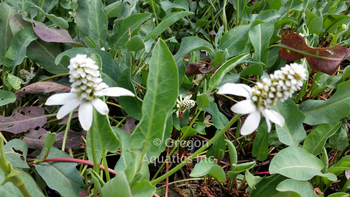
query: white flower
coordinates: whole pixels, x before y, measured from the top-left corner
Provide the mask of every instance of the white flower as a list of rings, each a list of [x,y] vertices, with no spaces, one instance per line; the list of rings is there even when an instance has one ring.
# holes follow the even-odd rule
[[[247,99],[237,103],[230,108],[234,113],[241,114],[249,114],[244,123],[241,129],[241,135],[247,135],[255,131],[259,125],[261,117],[260,113],[262,113],[266,120],[269,133],[271,129],[271,125],[270,121],[282,127],[284,124],[284,118],[277,112],[268,108],[273,106],[279,102],[287,99],[304,84],[303,82],[306,78],[306,70],[301,64],[292,63],[276,71],[267,78],[263,79],[263,82],[258,82],[257,85],[252,88],[244,84],[238,84],[228,83],[219,88],[218,94],[230,94],[238,96],[242,96]]]
[[[180,95],[180,99],[177,99],[177,107],[176,114],[178,118],[180,113],[181,112],[185,110],[189,110],[195,106],[195,101],[190,99],[192,96],[193,95],[189,95],[184,98],[183,100],[182,95],[181,93]]]
[[[45,105],[63,105],[59,110],[57,114],[57,118],[60,119],[62,118],[73,110],[80,105],[78,114],[79,116],[79,121],[83,129],[89,130],[92,124],[93,114],[93,106],[100,114],[104,115],[108,114],[109,110],[107,104],[97,97],[106,96],[135,96],[132,92],[126,89],[118,87],[114,87],[108,88],[108,85],[102,82],[98,68],[99,68],[91,58],[88,58],[84,55],[78,54],[76,57],[71,59],[68,68],[70,69],[69,73],[70,81],[72,84],[70,93],[66,93],[56,94],[48,98]]]

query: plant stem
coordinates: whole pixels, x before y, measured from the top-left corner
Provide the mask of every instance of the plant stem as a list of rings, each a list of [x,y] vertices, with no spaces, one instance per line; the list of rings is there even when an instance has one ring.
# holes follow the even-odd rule
[[[92,126],[89,130],[88,132],[90,132],[91,145],[93,161],[94,167],[93,165],[93,169],[97,174],[99,170],[99,164],[98,166],[97,160],[95,148],[94,135],[94,126]],[[95,188],[94,191],[94,197],[98,196],[97,195],[97,187],[93,187]]]
[[[181,136],[180,140],[178,140],[176,145],[169,154],[166,159],[165,162],[163,162],[161,166],[156,173],[152,179],[153,180],[155,179],[161,170],[167,162],[168,160],[176,149],[177,149],[179,145],[185,136],[184,134],[186,134],[188,132],[189,128],[191,128],[194,123],[197,119],[202,110],[202,108],[200,108],[200,109],[197,113],[196,115],[192,120],[189,126],[183,135]]]
[[[104,153],[102,158],[103,160],[103,164],[105,171],[105,173],[107,181],[111,181],[110,180],[109,170],[107,169],[109,169],[107,163],[106,156],[108,152],[109,151],[105,151],[105,153]]]
[[[158,22],[157,16],[155,11],[154,2],[153,0],[150,0],[153,13],[155,18],[156,23],[157,27],[159,23]]]
[[[69,73],[62,73],[64,74],[60,74],[56,75],[43,79],[37,82],[41,82],[51,79],[58,77],[69,75]]]
[[[158,178],[152,181],[151,182],[152,185],[154,185],[158,183],[166,178],[176,172],[184,166],[193,159],[199,154],[205,150],[211,145],[226,131],[241,117],[241,114],[237,114],[237,115],[233,117],[227,125],[222,129],[221,129],[219,133],[217,134],[203,146],[194,153],[189,157],[181,163],[165,174]]]
[[[70,129],[70,125],[72,117],[73,111],[71,111],[69,115],[67,125],[66,127],[64,136],[62,144],[62,151],[65,151],[65,147],[68,131]]]

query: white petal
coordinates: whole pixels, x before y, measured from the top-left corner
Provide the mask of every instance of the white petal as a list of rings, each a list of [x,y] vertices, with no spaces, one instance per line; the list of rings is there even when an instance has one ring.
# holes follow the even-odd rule
[[[252,93],[252,89],[248,86],[244,84],[237,84],[231,83],[227,83],[220,87],[217,93],[220,94],[229,94],[238,96],[242,96],[246,98],[250,97]]]
[[[82,103],[82,101],[77,98],[74,98],[72,99],[61,107],[58,112],[57,114],[57,118],[60,119],[67,115],[68,113],[72,111]]]
[[[255,111],[257,111],[256,107],[251,100],[243,100],[245,101],[241,101],[232,106],[231,109],[234,113],[241,114],[247,114],[251,113]]]
[[[55,94],[49,97],[46,102],[45,105],[64,105],[66,103],[71,101],[71,99],[77,98],[77,95],[74,93],[58,93],[60,94]]]
[[[266,109],[265,112],[268,117],[273,123],[277,124],[282,127],[283,127],[285,121],[283,116],[277,112],[273,110],[270,110]]]
[[[109,87],[111,88],[104,89],[102,90],[103,94],[103,95],[116,97],[121,96],[135,96],[132,92],[124,88],[118,87]]]
[[[79,121],[83,129],[87,131],[89,130],[92,124],[93,114],[93,104],[92,106],[91,102],[82,102],[82,103],[79,108],[78,117],[79,115]]]
[[[248,116],[244,122],[243,127],[242,125],[240,133],[243,135],[248,135],[252,133],[258,128],[260,121],[261,118],[260,113],[259,111],[256,111],[252,113],[248,115]]]
[[[91,101],[92,104],[95,108],[100,114],[104,115],[108,114],[109,110],[107,104],[100,99],[98,98],[95,99]]]
[[[272,131],[271,130],[271,125],[269,117],[266,113],[266,110],[262,110],[262,112],[265,118],[268,128],[268,132]]]

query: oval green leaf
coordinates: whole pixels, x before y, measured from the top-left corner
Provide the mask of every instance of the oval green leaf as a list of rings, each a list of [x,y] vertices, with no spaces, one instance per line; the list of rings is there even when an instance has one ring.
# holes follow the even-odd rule
[[[273,158],[269,167],[269,173],[273,174],[277,173],[293,179],[304,181],[309,180],[317,175],[324,176],[321,172],[324,166],[323,162],[314,155],[310,153],[305,149],[298,147],[293,146],[286,148],[281,151]]]

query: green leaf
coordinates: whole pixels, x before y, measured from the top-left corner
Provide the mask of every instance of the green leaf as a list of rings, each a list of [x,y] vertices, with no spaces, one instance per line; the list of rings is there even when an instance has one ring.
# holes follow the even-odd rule
[[[36,182],[34,181],[32,177],[25,172],[20,169],[15,168],[15,170],[19,171],[21,173],[17,176],[21,179],[22,179],[25,187],[31,196],[40,197],[44,197],[43,193],[41,191],[38,187]],[[0,185],[0,193],[2,197],[18,197],[23,196],[19,189],[11,183],[7,183],[3,185]],[[0,169],[0,183],[4,183],[3,182],[5,179],[5,175],[1,168]]]
[[[104,11],[108,18],[117,17],[118,17],[119,13],[123,10],[123,2],[121,1],[116,1],[116,2],[109,4],[106,8],[105,6]]]
[[[249,162],[238,164],[232,164],[230,165],[234,166],[237,172],[242,172],[250,169],[254,167],[256,163],[256,161],[251,161],[253,162]]]
[[[281,192],[287,192],[292,194],[293,196],[294,197],[316,197],[318,196],[314,193],[314,189],[310,182],[305,181],[301,181],[290,179],[288,179],[283,181],[279,184],[278,185],[276,189]]]
[[[155,46],[151,59],[149,69],[149,74],[147,82],[147,92],[144,98],[142,109],[142,118],[135,129],[131,137],[131,144],[134,148],[139,149],[144,145],[147,148],[152,152],[156,151],[160,148],[152,142],[157,139],[164,143],[163,134],[168,115],[172,112],[174,106],[178,95],[178,74],[175,62],[174,61],[172,55],[164,42],[161,39]],[[164,73],[168,73],[165,76]]]
[[[311,125],[315,125],[325,123],[330,123],[338,121],[346,116],[350,113],[350,91],[348,91],[350,87],[350,80],[339,84],[336,92],[332,96],[332,97],[325,101],[317,100],[309,100],[302,103],[298,108],[304,113],[306,117],[304,123]]]
[[[197,131],[191,127],[190,126],[186,126],[182,128],[181,127],[182,134],[183,132],[184,138],[185,138],[189,136],[191,136],[197,134]]]
[[[332,173],[336,175],[337,176],[344,172],[346,170],[350,170],[350,156],[348,155],[342,158],[336,163],[330,167],[327,171],[327,173]],[[325,183],[328,185],[332,183],[331,181],[327,180],[325,180]]]
[[[331,33],[336,33],[339,27],[340,29],[344,23],[346,25],[350,18],[350,16],[344,15],[338,15],[330,14],[332,15],[328,15],[324,20],[324,22],[323,26],[326,30],[326,32]]]
[[[25,57],[27,47],[30,43],[38,38],[34,32],[32,28],[26,28],[21,30],[14,36],[13,41],[10,47],[6,53],[3,60],[3,64],[7,67],[12,70],[18,65],[22,63]]]
[[[254,189],[252,190],[256,189],[255,185],[263,178],[258,176],[253,176],[247,169],[245,172],[245,177],[250,188]]]
[[[145,49],[145,45],[141,36],[137,35],[133,37],[130,40],[125,43],[125,48],[126,48],[130,51],[138,52],[139,51],[143,49],[144,47]]]
[[[199,163],[198,162],[195,166],[190,175],[192,177],[200,177],[206,175],[210,175],[212,176],[221,182],[225,182],[226,180],[225,172],[223,170],[212,158],[204,158],[206,159],[202,159]]]
[[[89,14],[88,18],[89,28],[89,38],[91,38],[99,49],[103,47],[107,47],[107,42],[108,32],[107,34],[108,28],[108,19],[106,15],[103,10],[103,6],[101,0],[90,0],[89,5]]]
[[[22,82],[23,84],[23,80],[11,74],[8,74],[7,76],[7,80],[8,82],[15,91],[19,90],[21,87]]]
[[[124,172],[122,171],[121,171],[113,178],[104,185],[101,192],[103,196],[114,196],[117,194],[118,196],[129,197],[133,197],[127,180]]]
[[[268,5],[269,3],[269,8],[272,9],[279,10],[280,8],[281,6],[282,8],[282,4],[281,0],[267,0]]]
[[[56,136],[56,133],[47,132],[47,134],[45,136],[44,143],[46,148],[49,149],[52,147],[55,142],[57,134]]]
[[[56,43],[53,43],[45,42],[39,39],[37,39],[29,44],[27,48],[27,52],[26,54],[30,60],[31,60],[37,63],[50,73],[57,74],[67,73],[68,71],[67,65],[61,63],[57,65],[59,66],[55,66],[55,59],[57,55],[61,53],[60,44]],[[11,20],[11,24],[10,22],[12,32],[15,33],[27,27],[32,27],[31,23],[24,20],[22,18],[20,15],[15,15]]]
[[[235,68],[237,66],[245,62],[243,61],[250,56],[248,55],[250,54],[242,54],[238,56],[229,60],[219,67],[212,76],[209,82],[209,87],[214,88],[218,85],[225,75],[227,73],[231,70]]]
[[[132,197],[140,197],[151,196],[155,193],[156,189],[156,187],[151,184],[148,180],[142,180],[144,181],[137,182],[131,185],[131,189]]]
[[[135,96],[136,97],[119,97],[118,100],[120,104],[123,108],[128,114],[130,116],[136,119],[136,120],[140,120],[142,116],[142,102],[139,98]],[[127,89],[134,93],[136,96],[136,92],[134,87],[131,81],[131,69],[127,67],[120,76],[117,85],[118,87],[122,87]]]
[[[51,0],[49,1],[42,1],[42,5],[41,6],[43,10],[47,13],[49,13],[52,9],[54,7],[58,4],[59,0]]]
[[[37,63],[49,72],[55,74],[59,74],[68,73],[68,71],[67,64],[62,63],[58,62],[56,66],[55,61],[56,57],[61,53],[60,44],[56,43],[51,43],[45,42],[41,40],[37,40],[33,42],[27,47],[27,55],[29,59]]]
[[[225,141],[227,145],[229,151],[230,159],[230,163],[231,165],[233,164],[237,164],[237,152],[235,147],[231,141],[227,139],[225,139]],[[235,170],[233,169],[232,168],[232,166],[231,169],[232,170]]]
[[[264,22],[268,22],[272,21],[276,22],[280,17],[280,13],[277,10],[271,9],[267,10],[265,10],[260,12],[258,16],[257,16],[255,20],[260,20]]]
[[[328,197],[349,197],[350,195],[349,193],[342,192],[339,192],[335,193],[328,195]]]
[[[298,147],[292,146],[282,150],[273,158],[269,167],[269,173],[273,174],[277,173],[293,179],[304,181],[309,180],[317,175],[326,176],[320,172],[324,166],[323,162],[314,155],[310,153],[305,149]],[[336,176],[333,176],[332,179],[336,180]]]
[[[350,77],[350,67],[347,67],[343,70],[342,79],[344,81],[348,78]],[[350,39],[349,40],[350,42]]]
[[[29,169],[29,167],[26,162],[27,153],[28,151],[28,147],[26,143],[21,140],[17,139],[14,139],[10,141],[4,146],[4,148],[6,159],[9,163],[10,162],[13,167],[24,168]],[[13,149],[20,151],[24,154],[23,155],[16,153]]]
[[[21,15],[19,14],[15,14],[11,19],[9,22],[9,23],[11,30],[12,34],[14,35],[19,31],[22,29],[29,27],[32,27],[32,24],[29,22],[23,20]]]
[[[101,75],[103,82],[107,84],[110,87],[115,87],[117,86],[117,82],[121,73],[121,69],[120,68],[115,62],[111,54],[105,51],[99,49],[85,48],[75,48],[64,51],[56,57],[55,62],[56,65],[60,63],[67,62],[69,62],[69,59],[74,57],[78,54],[87,54],[87,56],[92,55],[90,54],[97,53],[102,59],[102,65],[103,63]]]
[[[102,115],[94,109],[93,116],[93,122],[92,127],[93,125],[93,131],[99,133],[101,145],[105,148],[104,149],[109,151],[110,152],[117,152],[119,147],[120,142],[116,135],[114,133],[111,127],[109,122],[108,115]]]
[[[57,15],[52,14],[48,14],[42,9],[38,6],[31,2],[28,2],[30,5],[36,8],[40,11],[50,20],[58,26],[63,29],[68,29],[69,27],[68,22],[62,18],[60,17],[55,16]]]
[[[13,35],[11,32],[11,27],[10,29],[9,23],[12,17],[16,14],[17,10],[15,7],[12,7],[5,3],[1,3],[0,6],[0,19],[1,17],[0,24],[0,38],[1,42],[0,49],[0,65],[4,64],[3,63],[3,59],[5,55],[6,52],[10,46],[12,41]]]
[[[303,147],[304,149],[313,154],[316,155],[320,154],[325,144],[327,139],[331,136],[339,129],[341,125],[341,121],[339,121],[339,122],[327,124],[322,124],[314,128],[313,129],[308,135],[304,142]]]
[[[279,141],[289,146],[298,146],[306,137],[306,133],[304,128],[302,124],[305,118],[304,114],[300,111],[296,105],[292,100],[292,99],[285,100],[287,101],[276,103],[278,104],[270,108],[276,111],[284,117],[285,121],[284,127],[280,127],[280,126],[276,124],[276,129],[278,136]]]
[[[250,193],[249,197],[261,197],[265,196],[268,197],[273,196],[280,193],[280,192],[276,190],[277,185],[281,182],[287,178],[281,175],[275,174],[274,175],[267,177],[263,177],[255,186],[255,190],[253,187],[252,190]]]
[[[59,192],[62,196],[79,197],[79,192],[83,189],[80,187],[84,186],[81,176],[79,172],[76,168],[77,164],[70,162],[44,162],[39,164],[35,165],[35,168],[40,176],[44,179],[47,185],[51,188]],[[52,147],[48,156],[47,159],[54,158],[71,158],[69,155],[62,151],[61,151],[54,147]],[[38,158],[39,160],[43,155],[43,151]]]
[[[245,45],[246,47],[249,38],[248,35],[248,31],[250,27],[250,25],[239,25],[241,26],[236,26],[229,31],[229,32],[224,34],[220,40],[219,49],[223,50],[227,49],[228,52],[230,57],[232,57],[238,54],[243,53],[244,53]]]
[[[318,17],[317,15],[313,13],[309,10],[307,10],[306,13],[306,24],[309,29],[309,33],[313,33],[318,34],[322,31],[323,23],[323,17]],[[322,16],[322,14],[320,15]]]
[[[242,77],[249,75],[255,75],[262,76],[263,74],[263,66],[260,64],[253,64],[249,66],[243,70],[242,71],[240,74],[241,78]]]
[[[102,179],[98,173],[94,171],[91,168],[86,172],[90,173],[92,180],[94,184],[94,188],[95,187],[99,190],[97,191],[101,191],[101,189],[105,184],[104,180]]]
[[[124,19],[122,23],[114,30],[115,34],[112,35],[108,41],[108,46],[115,49],[116,51],[119,47],[123,47],[124,45],[128,40],[129,35],[129,31],[132,32],[136,29],[148,19],[150,18],[151,14],[149,13],[143,13],[141,14],[134,14]]]
[[[307,10],[311,10],[316,4],[318,1],[316,0],[307,0],[303,1],[303,7],[306,11],[307,8]]]
[[[264,63],[266,63],[268,59],[269,50],[268,49],[270,39],[272,36],[274,32],[274,24],[271,20],[270,22],[262,23],[261,23],[253,27],[249,30],[249,37],[252,44],[254,48],[254,59],[260,60]]]
[[[89,34],[89,24],[88,20],[89,12],[89,0],[79,0],[79,6],[77,10],[76,11],[76,25],[79,37],[83,39],[84,40]]]
[[[183,11],[179,12],[176,12],[172,13],[165,18],[162,22],[158,24],[156,28],[145,38],[145,41],[149,41],[147,40],[152,39],[154,40],[163,32],[170,26],[180,19],[190,15],[194,14],[193,12]]]
[[[332,147],[336,148],[339,150],[343,151],[349,144],[347,134],[348,129],[347,126],[347,118],[344,118],[340,127],[329,139],[329,144],[333,146]]]
[[[201,93],[203,94],[200,94],[197,96],[196,103],[197,104],[199,108],[206,108],[210,106],[210,102],[209,97],[207,94]]]
[[[16,97],[14,93],[2,90],[0,90],[0,106],[3,106],[13,102],[16,100]]]
[[[217,129],[221,129],[224,128],[229,121],[225,115],[220,112],[218,108],[216,103],[214,102],[210,102],[210,106],[208,108],[204,108],[203,111],[205,111],[212,115],[212,121],[214,125]]]
[[[132,155],[132,157],[128,156],[126,161],[128,164],[126,167],[125,171],[125,175],[129,184],[131,184],[131,183],[135,177],[137,177],[138,172],[140,163],[142,161],[142,166],[145,162],[147,165],[147,162],[142,160],[142,153],[140,151],[128,150],[126,151]]]
[[[252,151],[252,155],[258,159],[259,161],[263,161],[267,159],[268,155],[268,146],[269,134],[267,130],[267,126],[266,121],[262,121],[260,124],[260,125],[257,130],[255,139],[253,145]]]
[[[97,132],[87,132],[86,137],[86,150],[88,157],[89,161],[93,163],[94,163],[92,154],[92,150],[91,143],[92,143],[91,136],[93,133],[94,137],[93,135],[95,149],[96,159],[97,157],[97,162],[100,163],[103,152],[102,148],[102,144],[100,144],[100,142],[99,137]]]

